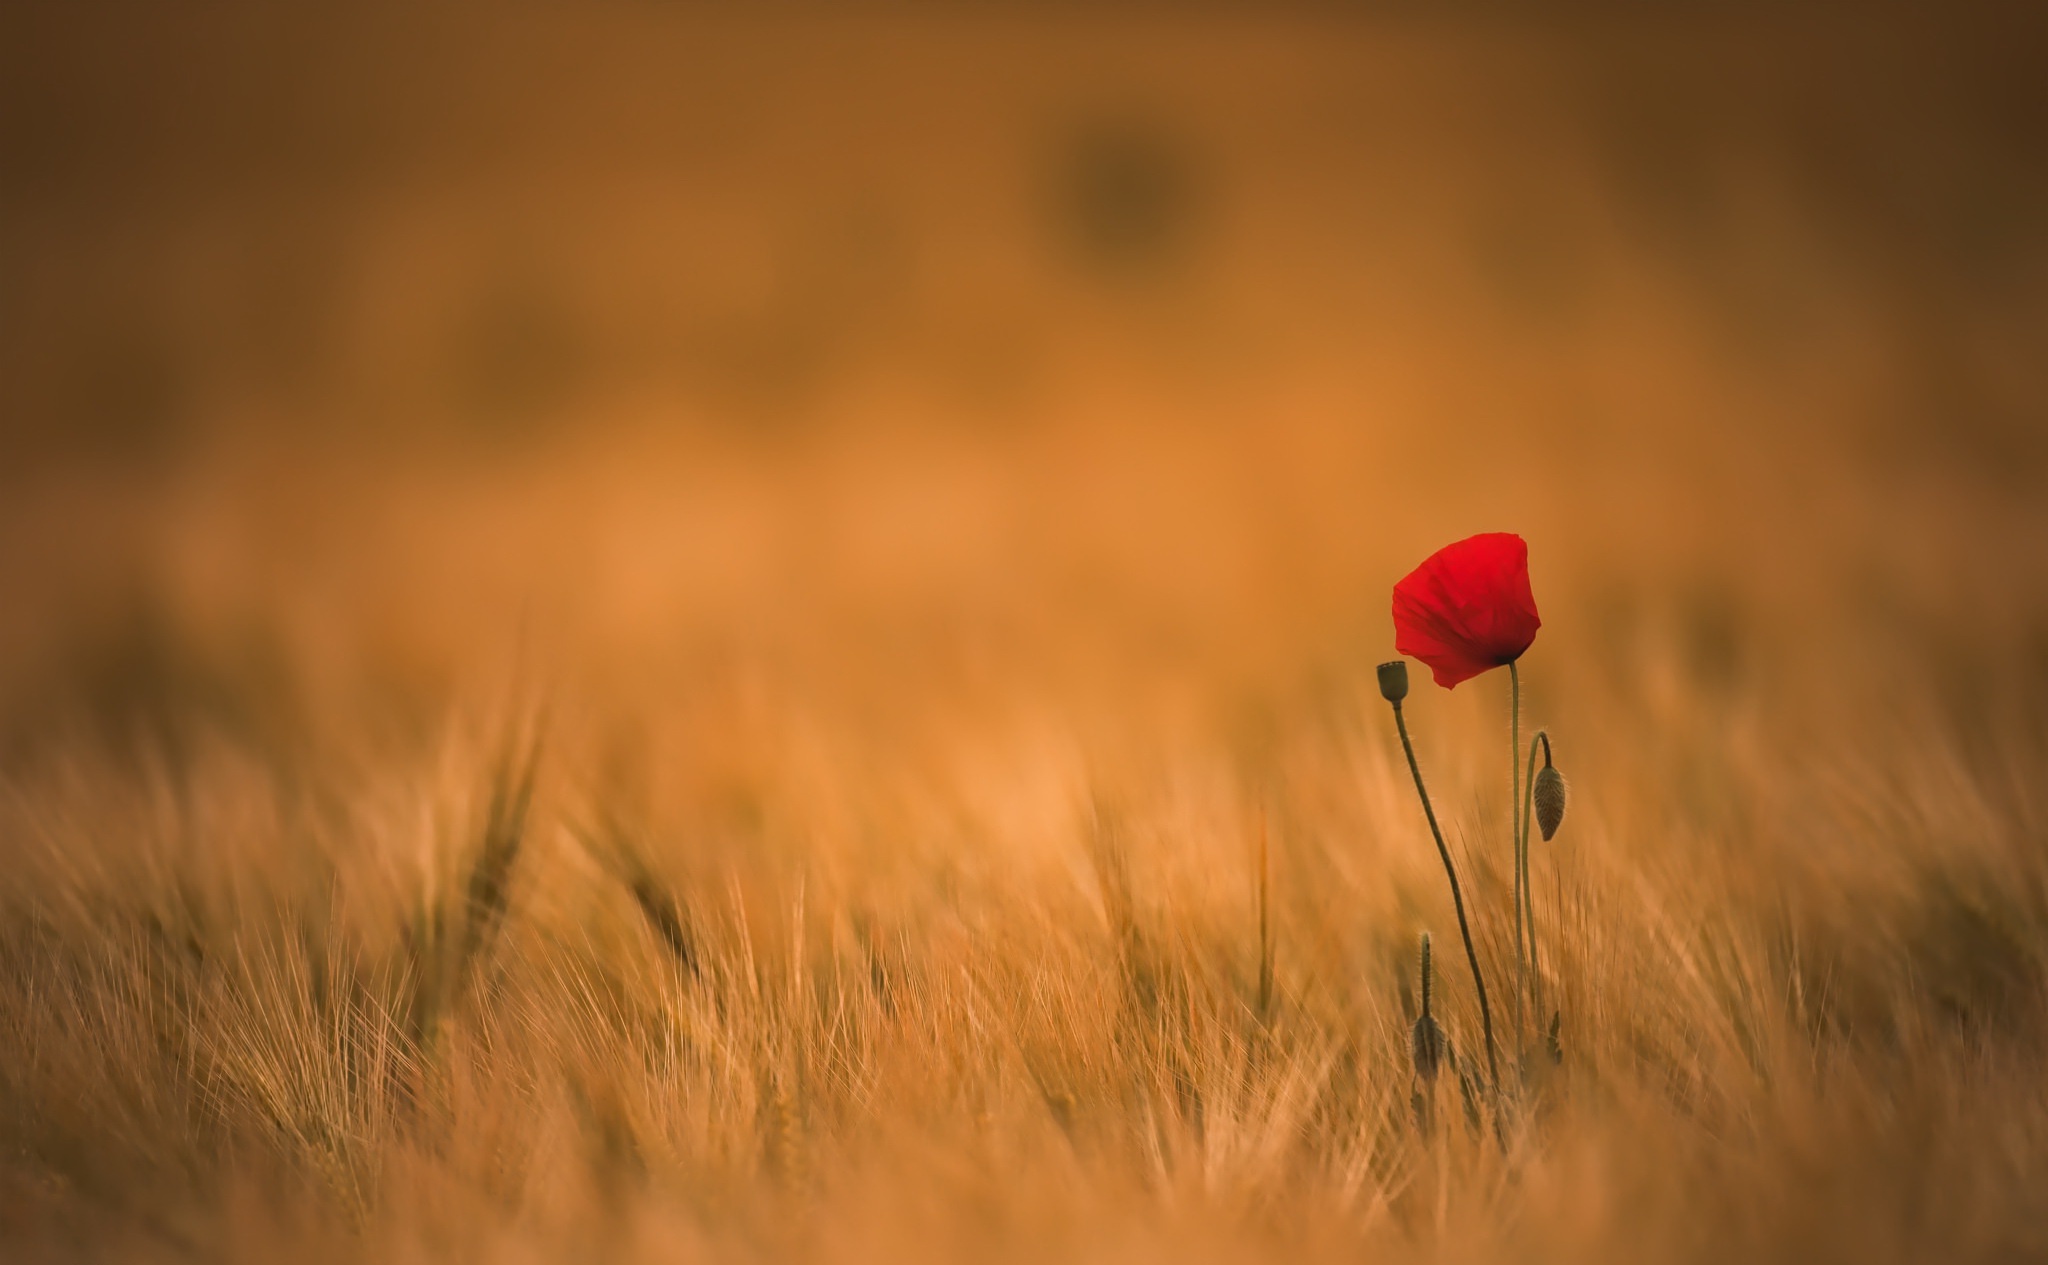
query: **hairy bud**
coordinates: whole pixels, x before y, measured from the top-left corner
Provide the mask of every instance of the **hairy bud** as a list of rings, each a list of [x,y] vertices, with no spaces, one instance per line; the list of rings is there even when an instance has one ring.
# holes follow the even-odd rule
[[[1429,933],[1423,932],[1420,943],[1420,981],[1421,1013],[1411,1030],[1411,1053],[1416,1074],[1425,1083],[1433,1082],[1439,1070],[1445,1051],[1446,1042],[1443,1030],[1431,1014],[1432,970],[1431,943]]]
[[[1553,766],[1547,765],[1536,774],[1532,792],[1534,815],[1544,841],[1551,840],[1562,822],[1566,803],[1566,786],[1562,776]]]
[[[1411,1031],[1411,1051],[1416,1074],[1425,1083],[1433,1082],[1439,1071],[1445,1048],[1445,1037],[1440,1026],[1432,1016],[1424,1015],[1418,1018]]]

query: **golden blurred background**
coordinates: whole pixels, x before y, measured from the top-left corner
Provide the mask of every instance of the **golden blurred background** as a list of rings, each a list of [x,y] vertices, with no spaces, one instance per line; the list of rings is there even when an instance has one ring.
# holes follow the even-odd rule
[[[2039,733],[2048,673],[2048,65],[2038,9],[1735,6],[1001,5],[700,6],[623,1],[584,5],[8,5],[0,30],[0,747],[19,762],[70,728],[161,742],[195,723],[289,745],[339,719],[396,734],[518,678],[601,720],[777,690],[857,726],[1038,704],[1106,749],[1199,715],[1219,726],[1391,653],[1387,586],[1431,548],[1474,530],[1517,529],[1531,539],[1554,694],[1654,705],[1653,643],[1707,688],[1771,700],[1771,715],[1881,695],[1886,672],[1934,672],[1959,731],[2008,712]]]
[[[629,0],[305,4],[10,1],[0,6],[0,968],[0,1239],[38,1257],[420,1259],[628,1258],[631,1235],[737,1259],[1024,1259],[1026,1241],[1112,1258],[1669,1260],[2039,1258],[2048,956],[2048,6],[1675,3],[712,4]],[[1440,1011],[1460,1051],[1479,1049],[1451,909],[1372,670],[1393,653],[1389,587],[1436,547],[1490,529],[1525,535],[1544,627],[1519,669],[1572,785],[1570,822],[1534,861],[1560,1072],[1510,1017],[1502,673],[1444,694],[1421,671],[1407,709],[1494,976],[1509,1070],[1491,1138],[1410,1097],[1416,932],[1437,935]]]

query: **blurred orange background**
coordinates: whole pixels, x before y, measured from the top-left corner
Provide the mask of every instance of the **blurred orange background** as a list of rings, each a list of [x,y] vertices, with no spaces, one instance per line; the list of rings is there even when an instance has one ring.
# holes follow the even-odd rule
[[[613,717],[774,684],[831,713],[892,716],[1048,697],[1083,726],[1167,726],[1186,693],[1217,714],[1391,654],[1387,585],[1433,547],[1470,531],[1511,528],[1531,538],[1555,699],[1657,697],[1629,650],[1650,638],[1704,686],[1769,694],[1792,717],[1805,689],[1867,697],[1891,671],[1938,661],[1958,723],[2048,694],[2048,79],[2039,9],[1519,6],[700,6],[616,4],[8,5],[0,35],[0,740],[16,759],[74,721],[121,734],[203,718],[282,741],[333,716],[398,725],[525,672]]]

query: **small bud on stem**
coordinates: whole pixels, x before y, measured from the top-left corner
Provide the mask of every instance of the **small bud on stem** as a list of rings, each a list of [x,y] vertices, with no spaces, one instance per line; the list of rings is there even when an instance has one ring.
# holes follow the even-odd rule
[[[1445,1035],[1431,1012],[1431,982],[1432,970],[1430,937],[1425,931],[1421,938],[1420,958],[1421,1012],[1411,1031],[1411,1053],[1416,1074],[1426,1084],[1432,1083],[1439,1072],[1445,1046]]]
[[[1532,794],[1535,819],[1544,842],[1551,841],[1561,823],[1566,805],[1566,787],[1562,775],[1547,762],[1545,767],[1536,774]]]
[[[1399,659],[1378,665],[1377,672],[1378,682],[1383,698],[1392,703],[1398,703],[1405,699],[1409,691],[1408,669],[1405,660]]]

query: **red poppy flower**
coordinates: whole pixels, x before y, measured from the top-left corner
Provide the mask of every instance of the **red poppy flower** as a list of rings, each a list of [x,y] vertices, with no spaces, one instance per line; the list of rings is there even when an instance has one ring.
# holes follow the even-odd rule
[[[1514,533],[1483,533],[1441,548],[1394,586],[1392,606],[1397,651],[1429,665],[1438,684],[1446,688],[1517,659],[1531,645],[1540,623],[1530,584],[1526,541]]]

